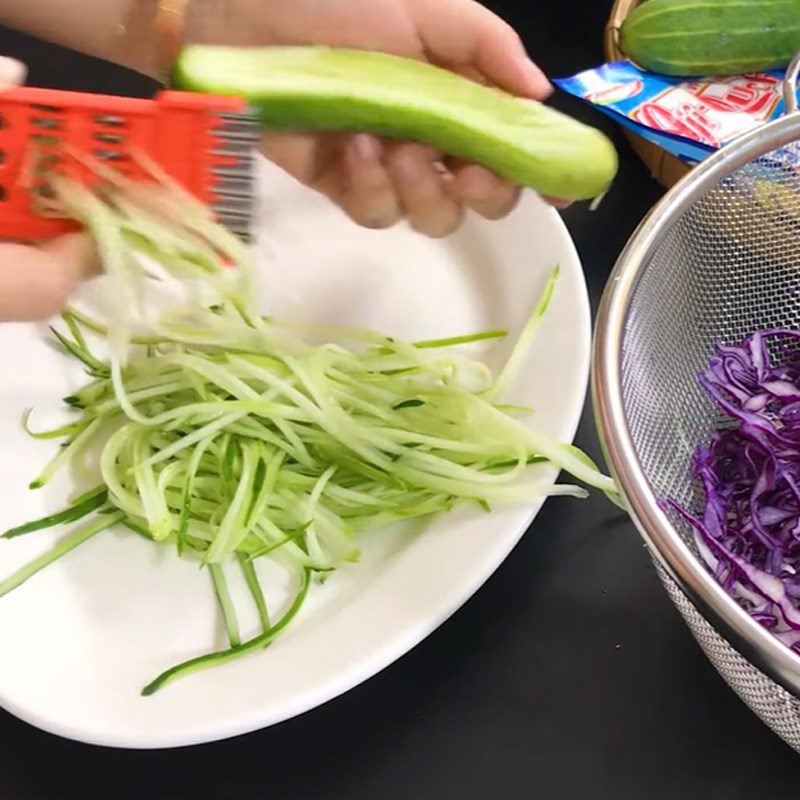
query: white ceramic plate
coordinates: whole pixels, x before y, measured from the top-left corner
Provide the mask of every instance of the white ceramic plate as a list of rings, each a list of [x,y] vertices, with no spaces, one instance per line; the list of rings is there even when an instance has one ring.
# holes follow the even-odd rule
[[[143,748],[185,745],[223,738],[271,725],[319,705],[374,675],[426,637],[474,593],[510,552],[542,504],[533,497],[528,505],[489,514],[466,512],[438,520],[423,530],[396,528],[364,537],[362,562],[339,570],[323,585],[312,585],[305,608],[283,636],[270,649],[228,665],[182,679],[146,699],[139,689],[165,667],[224,644],[207,575],[191,563],[178,562],[170,548],[156,548],[132,534],[110,532],[96,538],[0,600],[0,704],[11,713],[47,731],[94,744]],[[590,335],[589,305],[578,257],[558,215],[532,195],[526,195],[515,212],[499,223],[470,218],[458,235],[431,242],[404,228],[378,232],[355,227],[332,205],[262,164],[264,193],[259,252],[267,307],[293,317],[362,323],[408,339],[438,337],[503,326],[515,333],[524,322],[554,263],[563,268],[554,298],[513,398],[536,408],[530,422],[551,436],[573,439],[586,391]],[[45,344],[41,327],[8,324],[0,328],[0,524],[2,530],[62,507],[70,486],[68,477],[34,493],[26,485],[53,452],[53,443],[31,441],[19,428],[23,408],[34,406],[34,427],[43,427],[61,415],[59,400],[78,384],[82,375]],[[0,543],[0,573],[4,576],[49,546],[60,532],[46,531]],[[495,345],[484,354],[490,365],[501,364],[510,343]],[[270,597],[279,604],[287,587],[276,572]],[[541,469],[543,486],[555,481],[554,469]],[[243,618],[244,629],[255,632],[255,619]]]

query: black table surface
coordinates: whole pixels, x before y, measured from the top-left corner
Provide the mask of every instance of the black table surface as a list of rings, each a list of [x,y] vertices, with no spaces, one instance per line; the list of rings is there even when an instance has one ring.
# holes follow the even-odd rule
[[[634,527],[597,494],[586,501],[551,499],[514,552],[479,592],[432,636],[373,679],[319,708],[270,729],[218,743],[167,751],[126,751],[87,746],[45,734],[0,711],[0,798],[307,798],[493,798],[744,798],[797,796],[800,760],[735,697],[708,663],[662,589]],[[557,95],[555,105],[606,130],[618,144],[622,166],[617,184],[595,213],[582,204],[563,213],[583,260],[594,309],[614,260],[636,225],[662,192],[610,122],[572,99]],[[537,61],[553,76],[572,74],[602,61],[600,38],[611,0],[565,0],[517,5],[507,0],[490,4],[517,27]],[[0,51],[28,61],[32,85],[146,95],[156,86],[140,76],[0,29]],[[597,439],[588,409],[577,437],[578,444],[599,458]]]

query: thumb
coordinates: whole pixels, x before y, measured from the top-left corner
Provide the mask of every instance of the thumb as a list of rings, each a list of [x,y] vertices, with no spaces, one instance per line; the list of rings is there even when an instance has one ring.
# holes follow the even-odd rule
[[[17,321],[42,319],[59,313],[66,306],[70,294],[81,280],[99,271],[99,261],[92,240],[84,233],[63,236],[38,246],[32,246],[9,242],[0,244],[0,321]],[[27,72],[25,65],[16,59],[0,56],[0,91],[24,84]]]
[[[27,68],[23,63],[15,59],[3,56],[0,56],[0,90],[11,88],[23,84],[27,75]]]
[[[15,243],[0,243],[0,321],[29,321],[47,318],[61,312],[68,303],[69,296],[81,281],[99,272],[99,260],[92,240],[84,233],[65,235],[40,246],[31,246]]]
[[[487,8],[474,0],[410,0],[409,7],[418,33],[430,62],[458,71],[477,71],[492,84],[511,93],[528,98],[543,99],[551,93],[552,86],[541,70],[530,59],[520,38],[514,29]]]

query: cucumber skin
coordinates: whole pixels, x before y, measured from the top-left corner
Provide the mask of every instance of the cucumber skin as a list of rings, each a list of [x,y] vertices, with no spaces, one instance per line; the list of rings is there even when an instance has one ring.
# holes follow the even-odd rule
[[[194,46],[185,48],[177,59],[174,76],[175,88],[210,93],[240,95],[257,109],[266,128],[334,131],[361,130],[392,138],[416,140],[451,155],[481,164],[512,181],[559,200],[594,199],[608,189],[617,171],[617,153],[603,133],[541,104],[492,90],[442,69],[408,59],[380,53],[322,47],[237,48]]]
[[[626,18],[619,31],[620,46],[625,55],[641,66],[653,72],[679,77],[698,77],[735,74],[786,67],[800,47],[800,0],[647,0]]]

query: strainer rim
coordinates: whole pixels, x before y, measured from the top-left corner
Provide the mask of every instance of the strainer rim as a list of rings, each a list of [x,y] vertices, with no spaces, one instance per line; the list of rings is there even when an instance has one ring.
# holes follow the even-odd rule
[[[800,697],[800,658],[757,622],[726,593],[691,550],[656,502],[656,497],[638,457],[624,412],[621,362],[626,323],[633,296],[649,259],[683,213],[728,175],[755,159],[800,138],[800,114],[791,114],[756,128],[710,156],[684,177],[652,208],[639,225],[620,254],[603,292],[596,320],[592,359],[592,393],[597,427],[606,462],[624,497],[631,517],[650,551],[701,613],[741,655],[796,697]]]

